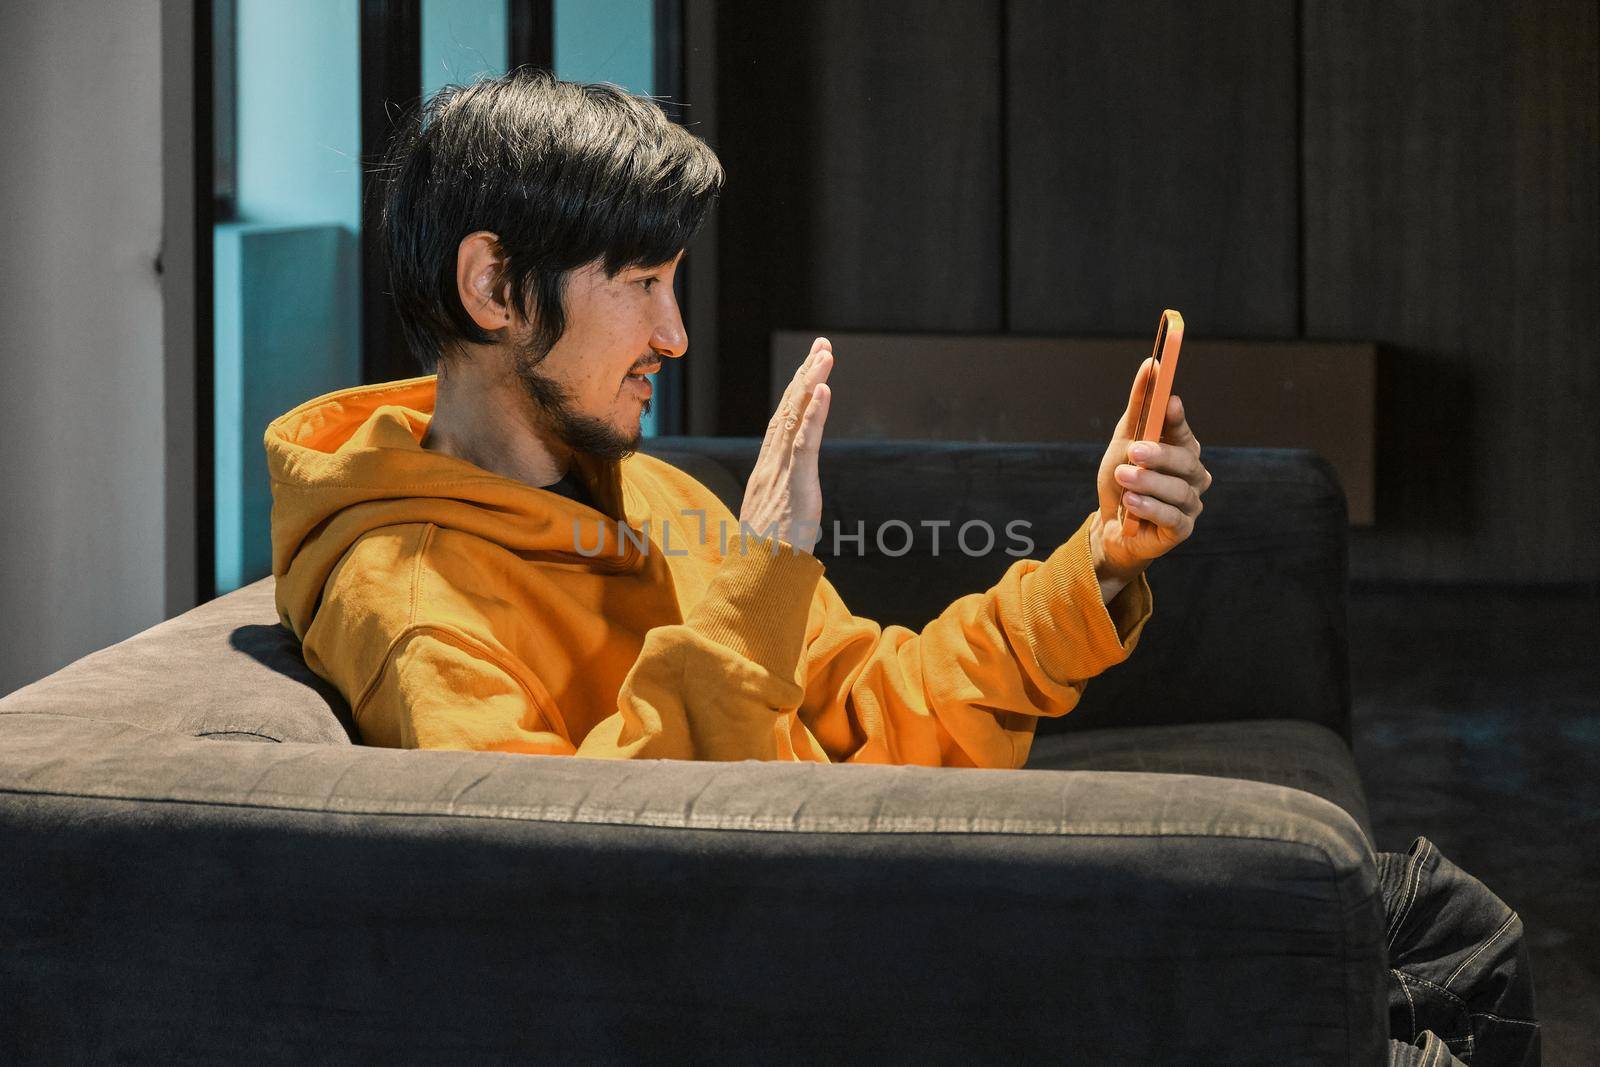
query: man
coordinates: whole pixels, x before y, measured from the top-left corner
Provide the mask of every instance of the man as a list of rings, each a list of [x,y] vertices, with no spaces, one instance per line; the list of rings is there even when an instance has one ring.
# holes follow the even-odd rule
[[[686,246],[718,195],[724,174],[713,152],[646,101],[607,86],[556,82],[543,72],[526,72],[438,93],[393,150],[383,228],[395,298],[410,346],[436,376],[343,390],[311,401],[273,422],[265,436],[272,476],[274,569],[281,620],[301,639],[307,664],[346,696],[366,744],[627,758],[774,759],[1022,767],[1039,717],[1067,714],[1089,678],[1128,656],[1152,607],[1145,566],[1191,534],[1210,480],[1177,398],[1171,400],[1163,443],[1130,447],[1133,406],[1124,414],[1099,472],[1099,509],[1043,561],[1018,559],[992,589],[962,598],[918,633],[851,615],[811,553],[822,512],[816,460],[830,398],[831,344],[818,337],[774,415],[737,519],[705,487],[664,462],[635,452],[652,390],[647,376],[689,347],[671,285]],[[1132,385],[1139,397],[1154,364],[1147,360]],[[1123,527],[1118,508],[1148,521]]]
[[[646,102],[607,86],[558,83],[542,72],[524,72],[435,95],[393,151],[383,230],[397,304],[412,350],[436,375],[339,391],[303,404],[267,428],[277,603],[309,666],[346,696],[365,744],[622,758],[747,759],[1022,767],[1039,717],[1070,712],[1088,679],[1129,655],[1152,608],[1145,567],[1192,534],[1210,478],[1178,397],[1171,398],[1160,445],[1131,442],[1136,409],[1154,364],[1142,364],[1098,473],[1098,509],[1043,561],[1019,559],[991,589],[960,598],[918,633],[851,615],[810,553],[819,532],[818,450],[830,401],[831,344],[818,337],[771,420],[737,519],[704,486],[658,459],[636,453],[655,369],[689,347],[671,285],[685,248],[718,194],[724,174],[712,152]],[[1536,1063],[1539,1047],[1519,918],[1420,837],[1408,854],[1377,854],[1391,959],[1392,1063],[1447,1062],[1455,1050],[1484,1063]]]

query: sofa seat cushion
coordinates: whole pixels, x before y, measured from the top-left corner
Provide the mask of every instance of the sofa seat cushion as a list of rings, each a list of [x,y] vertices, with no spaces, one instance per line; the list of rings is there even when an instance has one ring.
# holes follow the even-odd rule
[[[1026,767],[1036,769],[1158,772],[1241,779],[1291,787],[1319,796],[1341,807],[1355,819],[1371,843],[1374,839],[1365,795],[1350,749],[1336,733],[1318,724],[1295,720],[1259,720],[1249,721],[1101,729],[1036,736]]]

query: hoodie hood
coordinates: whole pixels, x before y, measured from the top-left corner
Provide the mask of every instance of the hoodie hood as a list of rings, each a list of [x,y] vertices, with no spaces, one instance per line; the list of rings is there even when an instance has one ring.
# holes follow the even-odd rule
[[[642,565],[642,553],[633,539],[618,536],[618,520],[632,526],[627,513],[636,496],[625,484],[622,462],[575,456],[575,475],[583,480],[599,510],[555,493],[486,471],[468,462],[420,446],[433,415],[438,376],[428,376],[340,390],[312,399],[270,423],[264,436],[273,498],[271,514],[272,558],[280,620],[302,641],[319,607],[324,587],[338,562],[361,537],[383,527],[425,523],[469,533],[533,559],[575,563],[600,572],[635,571]]]

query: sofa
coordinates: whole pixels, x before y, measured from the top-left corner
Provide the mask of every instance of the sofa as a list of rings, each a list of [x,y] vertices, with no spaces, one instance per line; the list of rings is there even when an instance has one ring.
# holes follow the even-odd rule
[[[1350,751],[1344,498],[1330,466],[1308,451],[1208,448],[1214,482],[1197,535],[1151,567],[1154,613],[1132,658],[1091,682],[1070,715],[1041,721],[1026,770],[601,760],[363,747],[340,695],[308,671],[276,614],[270,577],[211,601],[0,699],[0,1060],[11,1062],[830,1060],[1339,1064],[1382,1062],[1387,1043],[1383,926],[1365,797]],[[949,552],[950,532],[969,519],[1027,519],[1041,560],[1090,510],[1101,445],[833,441],[823,447],[824,526],[908,522],[913,545],[818,545],[828,575],[854,613],[918,628],[957,596],[987,587],[1013,562],[1003,538],[987,556]],[[751,438],[656,438],[645,449],[693,474],[736,510],[760,442]],[[922,519],[951,519],[936,556]]]

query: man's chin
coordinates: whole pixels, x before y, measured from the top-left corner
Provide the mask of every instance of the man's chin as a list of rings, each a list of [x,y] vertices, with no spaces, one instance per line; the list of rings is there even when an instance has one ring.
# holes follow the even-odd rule
[[[638,451],[643,442],[642,423],[635,422],[630,433],[622,430],[606,434],[582,434],[566,442],[573,450],[604,461],[622,461]]]
[[[638,451],[644,441],[643,424],[643,418],[651,411],[651,400],[645,400],[642,405],[640,414],[638,419],[629,421],[631,433],[622,444],[624,453],[616,458],[624,458],[628,455]]]
[[[619,462],[638,452],[643,442],[643,433],[636,432],[631,439],[621,443],[608,458],[613,459]]]
[[[576,410],[567,391],[559,384],[537,372],[536,361],[520,360],[514,371],[531,403],[539,421],[546,432],[574,452],[609,461],[619,461],[638,451],[643,441],[642,419],[651,409],[650,398],[642,399],[640,414],[619,426],[602,416],[588,415]]]
[[[618,442],[621,453],[616,458],[621,459],[638,451],[644,441],[643,426],[643,416],[649,412],[649,402],[645,401],[638,420],[629,420],[630,429],[626,436]]]

